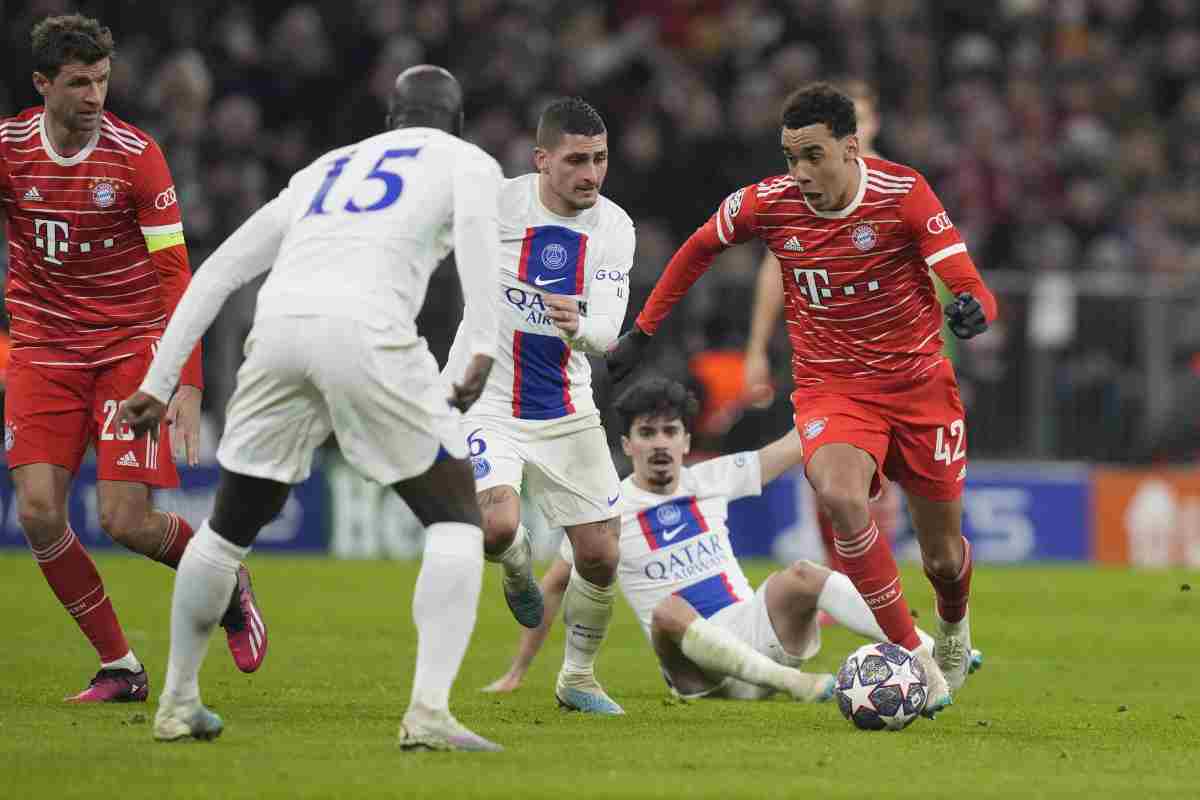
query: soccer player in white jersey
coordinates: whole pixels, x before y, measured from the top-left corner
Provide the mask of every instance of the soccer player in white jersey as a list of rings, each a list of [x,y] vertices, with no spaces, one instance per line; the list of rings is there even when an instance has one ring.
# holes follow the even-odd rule
[[[567,633],[564,663],[556,683],[556,696],[563,707],[599,714],[624,713],[599,685],[593,665],[611,619],[620,522],[614,508],[620,497],[619,482],[590,388],[591,371],[585,354],[602,355],[617,336],[626,311],[628,279],[635,247],[634,227],[626,212],[600,194],[608,163],[607,131],[597,110],[579,98],[556,101],[541,114],[534,155],[537,171],[505,182],[500,195],[501,268],[499,289],[490,300],[498,310],[500,330],[497,362],[478,403],[469,412],[466,429],[484,523],[486,559],[503,564],[505,597],[517,621],[527,627],[537,627],[543,616],[543,600],[532,573],[530,540],[520,523],[520,493],[524,488],[551,525],[563,526],[575,555],[564,602]],[[448,361],[453,369],[467,341],[461,329]],[[465,320],[477,313],[468,301]]]
[[[633,465],[633,473],[622,483],[619,584],[657,655],[665,679],[674,692],[685,697],[720,696],[738,699],[761,699],[778,690],[804,701],[829,699],[833,676],[800,672],[797,666],[818,653],[821,636],[816,614],[822,610],[853,631],[875,641],[887,640],[867,605],[846,576],[803,560],[771,575],[754,591],[734,554],[726,524],[728,503],[740,497],[758,495],[765,485],[800,462],[800,444],[796,430],[756,452],[742,452],[683,467],[683,459],[689,450],[691,425],[699,404],[680,383],[651,377],[629,387],[615,403],[623,429],[622,444]],[[540,627],[523,632],[517,656],[509,672],[485,689],[491,692],[515,691],[549,631],[570,569],[570,550],[566,547],[543,578],[547,613]]]
[[[487,301],[495,292],[498,258],[497,195],[503,176],[496,161],[460,138],[462,91],[453,76],[441,68],[418,65],[399,75],[391,99],[387,132],[331,152],[296,174],[280,195],[257,212],[208,259],[180,303],[141,389],[122,405],[121,416],[140,435],[156,429],[185,358],[233,290],[271,268],[258,297],[256,314],[218,454],[222,472],[214,509],[184,553],[175,586],[168,671],[154,725],[155,739],[215,738],[224,724],[200,702],[198,676],[210,633],[228,601],[238,567],[261,528],[281,511],[291,486],[309,477],[313,451],[334,431],[346,459],[370,479],[393,487],[427,528],[424,558],[412,599],[419,646],[411,701],[399,732],[402,749],[496,750],[501,748],[466,729],[449,713],[448,696],[474,627],[483,569],[481,520],[457,409],[466,410],[483,389],[496,349],[496,317]],[[452,248],[456,252],[464,293],[474,308],[464,346],[472,357],[459,382],[448,387],[414,324],[432,272]]]

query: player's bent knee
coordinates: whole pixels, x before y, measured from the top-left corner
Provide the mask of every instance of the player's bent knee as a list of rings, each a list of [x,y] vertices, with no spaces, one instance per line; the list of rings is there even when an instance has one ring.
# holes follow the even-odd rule
[[[814,488],[821,504],[835,520],[850,518],[857,518],[869,514],[868,499],[867,493],[844,483],[827,481]]]
[[[65,509],[57,507],[50,499],[37,496],[20,496],[18,503],[18,519],[21,527],[31,545],[36,548],[43,548],[58,541],[65,532],[68,522]]]
[[[830,572],[828,569],[808,560],[798,560],[787,567],[778,574],[793,592],[806,598],[815,598],[820,592]]]
[[[588,537],[578,537],[573,543],[575,569],[583,575],[598,573],[609,575],[615,574],[619,559],[619,543],[604,536],[592,536]]]

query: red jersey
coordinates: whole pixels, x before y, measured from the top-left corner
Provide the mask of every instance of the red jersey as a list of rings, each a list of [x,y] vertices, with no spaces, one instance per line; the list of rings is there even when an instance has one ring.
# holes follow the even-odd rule
[[[635,324],[652,335],[671,308],[723,248],[755,238],[762,239],[781,264],[789,336],[793,351],[793,375],[797,388],[820,388],[835,392],[876,391],[912,384],[942,363],[942,310],[928,270],[931,266],[955,293],[971,292],[979,301],[989,322],[996,317],[996,301],[982,281],[946,211],[922,175],[910,168],[879,158],[858,159],[860,179],[856,195],[845,209],[829,212],[814,211],[789,175],[776,176],[736,191],[724,200],[714,215],[680,249],[669,264]]]
[[[159,338],[190,279],[180,212],[170,172],[160,148],[148,135],[105,111],[98,131],[83,149],[69,158],[57,154],[46,132],[43,107],[37,107],[0,122],[0,204],[7,218],[9,261],[6,295],[14,359],[41,366],[94,369],[144,351]],[[196,349],[184,374],[183,383],[201,386],[200,349]]]

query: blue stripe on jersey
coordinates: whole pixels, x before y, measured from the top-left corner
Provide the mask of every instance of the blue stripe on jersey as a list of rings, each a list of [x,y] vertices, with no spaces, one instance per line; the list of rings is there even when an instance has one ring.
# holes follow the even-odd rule
[[[710,530],[700,510],[694,497],[687,497],[673,500],[639,512],[638,521],[647,543],[651,550],[657,550],[697,536]]]
[[[514,373],[512,410],[514,417],[522,419],[545,420],[560,418],[576,412],[571,401],[567,367],[571,351],[565,342],[557,337],[529,333],[516,330],[513,334]]]
[[[554,294],[581,295],[584,291],[585,264],[588,236],[564,227],[551,225],[527,228],[518,265],[518,277],[522,281]]]
[[[725,572],[723,572],[678,590],[674,593],[688,602],[701,616],[708,618],[717,612],[741,600],[736,594]]]

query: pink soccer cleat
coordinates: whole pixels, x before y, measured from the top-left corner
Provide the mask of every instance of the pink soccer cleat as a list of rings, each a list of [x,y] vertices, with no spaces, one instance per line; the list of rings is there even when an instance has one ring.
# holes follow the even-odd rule
[[[77,704],[111,702],[146,702],[148,695],[148,677],[144,668],[136,672],[125,669],[100,669],[90,682],[89,687],[76,695],[64,698],[65,702]]]
[[[256,603],[249,571],[245,565],[240,565],[237,575],[237,582],[230,605],[221,621],[221,625],[226,631],[228,646],[238,669],[245,673],[253,673],[260,667],[266,655],[268,644],[267,629]]]

